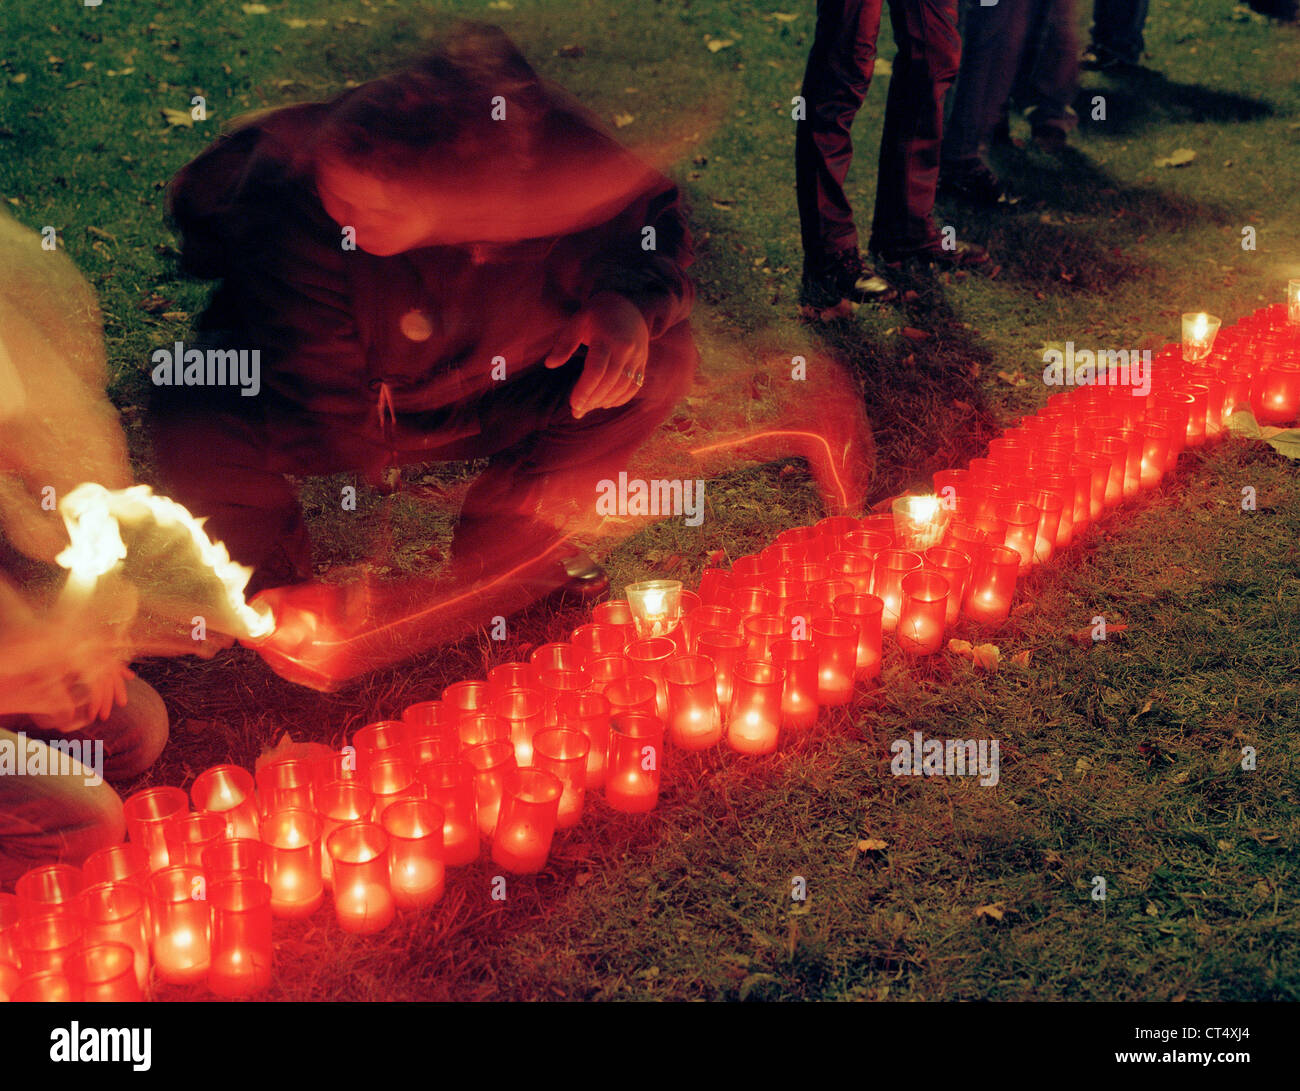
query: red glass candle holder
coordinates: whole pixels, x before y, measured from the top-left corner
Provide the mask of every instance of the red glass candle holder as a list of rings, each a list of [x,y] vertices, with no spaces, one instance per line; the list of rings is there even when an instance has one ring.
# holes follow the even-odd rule
[[[759,614],[769,614],[775,611],[779,604],[779,597],[766,583],[754,584],[743,583],[737,585],[733,594],[733,608],[740,613],[742,618]]]
[[[1017,501],[1001,502],[995,511],[1006,527],[1004,545],[1016,551],[1020,559],[1021,566],[1026,569],[1033,564],[1040,513],[1033,504]]]
[[[614,626],[621,630],[624,645],[636,638],[634,619],[630,604],[624,599],[613,599],[597,605],[592,609],[592,623]]]
[[[606,801],[612,809],[626,813],[642,813],[654,809],[658,800],[664,729],[663,721],[656,716],[643,713],[630,713],[615,717],[612,725],[605,795]]]
[[[485,837],[491,837],[496,827],[502,800],[502,795],[507,775],[517,768],[514,744],[508,740],[495,740],[466,750],[461,757],[473,767],[477,817],[481,834]]]
[[[349,743],[338,750],[319,757],[313,762],[313,794],[323,787],[338,781],[354,781],[365,786],[367,779],[358,771],[355,748]]]
[[[189,792],[195,810],[219,814],[227,822],[227,836],[239,838],[257,838],[259,834],[254,778],[246,769],[232,765],[219,765],[208,769],[197,777]]]
[[[478,858],[480,843],[473,765],[462,759],[425,764],[418,772],[429,802],[440,808],[443,814],[443,858],[445,866],[463,866]]]
[[[203,870],[187,865],[168,866],[154,873],[150,882],[150,890],[153,924],[152,950],[155,969],[162,980],[175,984],[194,984],[206,978],[210,964],[210,936],[206,878]]]
[[[15,930],[20,914],[16,896],[10,893],[0,892],[0,965],[7,964],[17,968],[19,964],[19,958]]]
[[[706,655],[694,654],[679,657],[668,664],[665,670],[669,708],[668,731],[673,744],[687,750],[702,750],[716,745],[722,739],[722,726],[717,694],[716,670],[714,661]]]
[[[715,683],[719,710],[729,708],[732,694],[732,676],[735,665],[741,660],[743,651],[747,644],[747,638],[739,632],[722,630],[706,630],[699,634],[696,641],[697,652],[713,661],[715,672]]]
[[[770,657],[773,642],[788,636],[790,629],[785,618],[775,614],[746,617],[742,628],[747,641],[745,654],[747,659],[766,659]]]
[[[329,835],[326,846],[332,861],[334,880],[334,901],[336,918],[341,928],[351,933],[372,934],[381,931],[391,923],[395,914],[395,901],[391,890],[388,859],[389,839],[384,829],[373,822],[357,822],[340,826]]]
[[[570,693],[561,698],[557,704],[557,727],[581,731],[586,737],[589,743],[586,763],[585,788],[596,788],[602,786],[605,779],[611,717],[611,706],[605,694],[590,691],[581,693]]]
[[[87,886],[103,882],[135,882],[147,895],[149,875],[148,857],[140,847],[129,842],[98,849],[86,858],[82,866],[83,878]]]
[[[461,748],[459,729],[466,722],[463,716],[457,725],[444,722],[417,724],[408,724],[408,740],[410,760],[416,770],[428,762],[451,760],[458,756]]]
[[[811,635],[817,650],[817,679],[816,698],[818,706],[836,706],[848,703],[851,699],[855,677],[859,630],[856,624],[846,619],[833,617],[815,622]]]
[[[858,529],[843,536],[841,540],[841,551],[853,553],[874,559],[883,551],[894,546],[895,539],[893,531]]]
[[[352,743],[356,751],[358,767],[365,775],[374,763],[381,760],[398,759],[409,761],[411,757],[408,744],[408,726],[401,721],[385,720],[370,723],[357,730],[353,736]],[[269,813],[269,809],[263,801],[263,813]],[[262,786],[259,779],[259,791]]]
[[[65,964],[81,943],[83,934],[83,919],[74,907],[61,907],[58,911],[21,917],[15,927],[15,939],[21,968],[25,977],[40,972],[62,972]]]
[[[902,598],[902,580],[905,575],[921,567],[922,556],[914,551],[890,548],[878,554],[873,575],[872,593],[883,602],[882,629],[887,632],[893,632],[897,627]]]
[[[883,534],[889,539],[889,543],[882,548],[890,548],[896,545],[896,531],[894,518],[892,512],[880,512],[863,517],[859,523],[859,530]]]
[[[859,632],[856,660],[856,676],[858,680],[874,680],[880,676],[882,663],[883,601],[880,597],[872,594],[855,593],[838,597],[833,605],[836,615],[857,625]]]
[[[1269,426],[1288,426],[1300,418],[1300,360],[1277,360],[1258,372],[1251,386],[1250,407],[1259,424]]]
[[[516,764],[522,768],[532,764],[533,736],[545,727],[545,699],[538,689],[514,689],[504,692],[493,704],[493,710],[506,726],[508,734],[515,748]]]
[[[764,563],[759,555],[754,554],[740,556],[733,562],[731,571],[734,577],[744,578],[759,575],[765,571]]]
[[[310,762],[295,758],[284,758],[264,763],[257,769],[256,780],[258,799],[264,816],[283,810],[309,810],[313,808],[312,787],[315,772]]]
[[[149,855],[150,865],[153,871],[168,865],[165,831],[167,824],[174,818],[186,813],[190,807],[185,791],[175,787],[154,787],[135,792],[123,802],[123,811],[129,840],[140,845]]]
[[[808,596],[810,601],[822,606],[833,607],[834,600],[841,594],[853,593],[856,589],[856,585],[848,579],[842,579],[832,578],[811,583],[808,587]]]
[[[267,848],[267,882],[271,890],[271,910],[276,917],[296,920],[309,916],[322,904],[324,897],[321,857],[321,820],[315,813],[305,810],[284,810],[268,816],[263,823],[262,836]]]
[[[580,821],[584,805],[587,773],[587,758],[591,745],[590,741],[582,731],[569,728],[556,728],[541,732],[535,738],[535,767],[551,773],[561,781],[563,789],[559,802],[556,821],[557,828],[570,828]]]
[[[1106,505],[1111,486],[1112,479],[1116,480],[1112,459],[1107,455],[1097,450],[1079,455],[1075,464],[1090,471],[1089,521],[1095,521],[1100,518]],[[1120,491],[1120,486],[1116,484],[1116,492]]]
[[[495,666],[488,671],[487,680],[491,695],[491,701],[494,702],[511,689],[531,689],[535,687],[536,674],[531,664],[523,662],[506,662]]]
[[[445,869],[443,839],[445,819],[441,808],[425,800],[408,799],[392,803],[384,811],[380,819],[389,839],[388,853],[391,891],[397,908],[419,908],[434,904],[441,899],[445,891]]]
[[[495,863],[513,874],[531,874],[541,871],[548,857],[556,826],[559,802],[563,792],[563,783],[553,774],[541,768],[515,769],[505,777],[499,818],[492,840],[492,858]]]
[[[114,943],[126,945],[133,953],[135,975],[138,988],[143,989],[147,986],[150,961],[149,950],[149,933],[150,923],[145,892],[133,881],[96,883],[85,888],[80,895],[80,908],[83,924],[83,939],[86,944]]]
[[[493,695],[492,689],[486,680],[463,680],[446,687],[442,695],[442,701],[451,722],[457,724],[464,713],[489,711]]]
[[[539,679],[544,707],[544,724],[548,729],[557,726],[557,702],[565,694],[588,691],[592,685],[591,676],[584,670],[563,669],[542,671],[539,675]]]
[[[733,575],[729,570],[718,568],[705,568],[701,574],[699,592],[702,605],[731,605]]]
[[[634,712],[657,714],[657,688],[652,678],[639,674],[634,674],[622,679],[611,683],[604,692],[613,716]]]
[[[810,639],[787,639],[776,640],[772,646],[772,659],[783,675],[781,703],[781,725],[784,730],[805,731],[815,724],[818,712],[818,650]]]
[[[410,704],[404,708],[401,717],[402,722],[407,725],[409,737],[433,728],[447,728],[453,718],[441,700],[427,700]]]
[[[621,652],[615,655],[601,656],[588,660],[586,668],[592,679],[592,691],[604,694],[610,684],[628,677],[630,673],[630,666],[625,656]]]
[[[471,748],[485,743],[499,740],[512,741],[510,736],[511,724],[491,711],[476,711],[462,714],[457,723],[459,754]]]
[[[70,957],[65,965],[64,974],[69,983],[72,1001],[127,1003],[138,1002],[143,999],[142,987],[135,970],[135,951],[124,943],[108,941],[85,945]]]
[[[202,856],[202,867],[209,883],[228,878],[252,878],[263,882],[267,873],[267,847],[262,841],[244,838],[231,838],[217,841],[205,849]]]
[[[268,884],[255,878],[225,878],[213,884],[209,891],[211,910],[211,959],[208,981],[210,990],[220,997],[235,998],[254,996],[270,988],[273,966],[272,920],[273,907],[272,890]]]
[[[570,635],[570,643],[583,653],[584,662],[597,657],[616,654],[621,654],[627,642],[622,627],[592,622],[575,628]]]
[[[1140,483],[1143,488],[1154,488],[1159,482],[1167,469],[1170,438],[1168,427],[1161,423],[1145,422],[1140,429],[1143,439],[1143,446],[1140,477]]]
[[[699,633],[706,630],[739,631],[742,620],[741,614],[730,606],[705,605],[692,611],[683,618],[682,626],[687,638],[687,650],[692,653],[697,652],[697,641]]]
[[[631,641],[625,650],[631,672],[651,679],[656,689],[656,711],[661,718],[667,716],[667,694],[664,672],[665,665],[680,652],[674,640],[663,635]]]
[[[540,684],[539,679],[542,672],[548,670],[572,670],[583,669],[586,657],[585,652],[566,641],[556,641],[540,645],[529,655],[529,663],[534,673],[532,688],[539,688]]]
[[[332,863],[328,853],[324,848],[330,833],[342,825],[370,819],[375,812],[375,798],[369,787],[357,781],[336,781],[317,789],[315,802],[316,812],[320,819],[320,863],[322,880],[328,886],[332,884]],[[264,879],[265,871],[255,876]]]
[[[983,624],[998,624],[1008,617],[1021,564],[1021,554],[1008,546],[986,546],[976,555],[963,609],[964,616],[971,621]]]
[[[226,822],[221,816],[208,812],[193,812],[175,819],[166,826],[165,831],[168,858],[171,863],[202,866],[202,853],[210,845],[226,837]]]
[[[17,879],[14,889],[19,915],[26,917],[56,912],[64,909],[75,911],[79,895],[86,884],[81,868],[67,864],[49,864],[30,869]]]
[[[832,554],[830,561],[830,569],[852,585],[851,589],[861,593],[869,593],[875,564],[874,556],[859,552],[842,551]]]
[[[71,1002],[74,998],[71,983],[66,975],[61,971],[43,971],[22,975],[17,987],[11,995],[10,999],[17,1003],[51,1002],[60,1003]]]
[[[972,556],[963,550],[945,546],[935,546],[924,553],[924,569],[940,574],[948,582],[949,590],[946,600],[944,623],[949,628],[957,622],[970,575]]]
[[[773,752],[778,745],[781,717],[781,700],[784,677],[781,669],[773,663],[755,660],[744,660],[736,665],[733,675],[733,691],[727,726],[727,743],[734,751],[749,754],[764,754]]]
[[[937,572],[917,571],[908,574],[903,581],[903,598],[897,634],[899,644],[905,653],[916,656],[935,654],[942,646],[949,589],[948,580]]]
[[[415,770],[408,758],[395,756],[376,759],[369,768],[368,783],[374,798],[373,817],[377,819],[387,805],[400,799],[421,798],[421,790],[415,779]]]

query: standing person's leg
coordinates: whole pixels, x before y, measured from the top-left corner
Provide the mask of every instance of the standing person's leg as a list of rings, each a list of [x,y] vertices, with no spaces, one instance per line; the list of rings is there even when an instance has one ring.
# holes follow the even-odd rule
[[[957,0],[892,0],[890,7],[891,24],[898,49],[888,95],[881,144],[877,192],[870,247],[891,264],[913,256],[953,264],[976,264],[989,258],[980,248],[959,242],[956,250],[945,252],[932,218],[938,179],[943,127],[944,98],[959,70],[961,46],[957,25]]]
[[[1047,148],[1062,148],[1079,122],[1073,104],[1078,91],[1079,52],[1075,21],[1074,0],[1035,0],[1042,11],[1043,26],[1036,57],[1027,77],[1024,101],[1035,140]]]
[[[1011,207],[1019,200],[1008,195],[984,159],[984,149],[1001,117],[1024,49],[1032,0],[1002,0],[988,7],[975,0],[962,0],[962,52],[960,69],[953,90],[943,136],[940,186],[943,193],[982,205]]]
[[[843,301],[884,300],[895,294],[887,283],[861,267],[858,231],[844,186],[853,156],[851,127],[870,87],[883,0],[818,0],[816,28],[801,89],[805,112],[796,127],[795,154],[796,193],[804,255],[804,272],[800,299],[806,308],[829,309]]]
[[[1140,65],[1145,45],[1143,32],[1149,8],[1149,0],[1094,0],[1094,20],[1091,32],[1091,44],[1084,60],[1085,67],[1103,69],[1120,65]]]

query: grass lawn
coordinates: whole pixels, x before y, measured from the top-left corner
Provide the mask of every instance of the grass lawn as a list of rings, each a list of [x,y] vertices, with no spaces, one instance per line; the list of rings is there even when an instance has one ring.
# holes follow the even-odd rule
[[[619,817],[597,798],[537,879],[511,879],[506,901],[490,900],[488,860],[452,873],[444,903],[368,939],[341,934],[327,906],[307,923],[279,922],[274,999],[986,999],[1197,1000],[1300,999],[1300,547],[1297,465],[1258,443],[1235,440],[1189,452],[1159,490],[1121,509],[1021,585],[1021,607],[996,637],[1004,667],[990,675],[947,653],[910,666],[890,647],[882,684],[771,759],[671,754],[660,807],[646,818]],[[794,319],[800,262],[789,115],[811,36],[813,3],[785,0],[514,0],[510,3],[292,0],[104,4],[98,8],[6,0],[8,59],[0,62],[0,191],[28,227],[57,226],[64,246],[100,293],[116,398],[147,481],[141,417],[149,349],[185,337],[209,287],[180,277],[164,212],[166,181],[239,112],[333,94],[398,62],[455,14],[499,21],[543,72],[573,91],[635,143],[682,142],[672,169],[690,197],[703,318],[737,339],[836,357],[859,382],[876,442],[871,504],[974,457],[1001,428],[1041,404],[1044,343],[1151,348],[1175,339],[1180,312],[1204,307],[1230,322],[1280,297],[1287,277],[1299,275],[1300,32],[1224,2],[1165,0],[1153,5],[1147,34],[1152,70],[1126,78],[1084,74],[1081,129],[1061,158],[1026,149],[997,162],[1033,206],[1016,217],[984,217],[941,206],[939,220],[994,250],[998,274],[916,283],[905,302],[811,333]],[[140,664],[173,714],[173,743],[143,783],[182,784],[218,760],[250,765],[282,732],[327,742],[569,631],[582,617],[535,611],[518,619],[504,647],[479,634],[325,696],[281,682],[251,652]],[[717,548],[736,556],[824,513],[804,464],[788,459],[737,468],[708,482],[709,515],[698,529],[667,521],[608,547],[614,584],[664,570],[691,581]],[[306,493],[322,567],[364,560],[397,572],[422,567],[449,527],[447,513],[411,499],[365,495],[358,514],[338,512],[319,482]],[[891,776],[889,743],[912,734],[1001,740],[1001,783]],[[852,190],[861,224],[868,223],[887,74],[880,74],[859,119]],[[1096,615],[1127,628],[1098,643],[1070,639]],[[208,121],[169,126],[162,109],[189,111],[192,95],[206,97]],[[1154,165],[1179,148],[1196,152],[1183,168]],[[1258,511],[1240,511],[1244,485],[1257,489]],[[1255,748],[1256,769],[1242,770],[1242,747]],[[794,878],[806,880],[807,900],[791,899]]]

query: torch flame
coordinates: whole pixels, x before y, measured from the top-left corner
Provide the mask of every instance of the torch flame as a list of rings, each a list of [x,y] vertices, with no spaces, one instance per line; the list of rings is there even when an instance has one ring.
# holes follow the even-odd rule
[[[161,527],[179,527],[187,532],[202,563],[209,568],[222,584],[232,613],[244,624],[250,638],[264,637],[274,629],[275,621],[268,607],[254,608],[246,603],[243,593],[253,569],[234,562],[224,544],[212,541],[203,529],[203,519],[195,519],[186,508],[167,497],[155,495],[148,486],[140,485],[113,492],[96,483],[84,483],[67,494],[58,505],[71,542],[55,559],[69,571],[71,580],[88,587],[126,558],[128,551],[121,534],[121,518],[138,518],[143,513]]]

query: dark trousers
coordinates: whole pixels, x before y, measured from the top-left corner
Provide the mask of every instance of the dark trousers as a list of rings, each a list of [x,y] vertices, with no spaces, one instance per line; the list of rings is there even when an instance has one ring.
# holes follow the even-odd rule
[[[1145,47],[1143,32],[1149,8],[1149,0],[1094,0],[1094,21],[1091,33],[1093,47],[1098,48],[1126,63],[1139,64]]]
[[[932,244],[938,234],[931,220],[938,177],[945,94],[958,73],[961,45],[957,27],[957,0],[889,0],[890,20],[898,50],[887,94],[870,249],[908,251]],[[805,257],[814,266],[858,247],[858,235],[844,185],[853,154],[851,126],[871,84],[883,0],[818,0],[816,29],[801,92],[806,104],[806,118],[798,123],[796,133],[796,189]]]
[[[284,411],[270,398],[239,399],[202,388],[171,388],[156,398],[151,417],[155,455],[164,490],[198,516],[207,516],[210,536],[225,543],[234,560],[255,568],[249,591],[311,578],[310,542],[293,478],[347,471],[370,473],[384,465],[489,459],[488,466],[472,484],[463,503],[452,546],[455,559],[498,558],[526,549],[543,529],[563,528],[573,515],[594,512],[597,481],[617,474],[690,386],[697,357],[688,322],[682,322],[651,343],[642,390],[626,405],[573,418],[567,399],[582,370],[581,354],[554,371],[535,365],[485,394],[477,403],[479,434],[442,443],[435,430],[400,450],[381,447],[345,421]]]
[[[1000,0],[995,4],[983,7],[978,0],[962,0],[962,54],[960,70],[955,83],[943,141],[943,159],[946,164],[979,159],[981,149],[1002,117],[1013,86],[1028,37],[1034,0]]]

